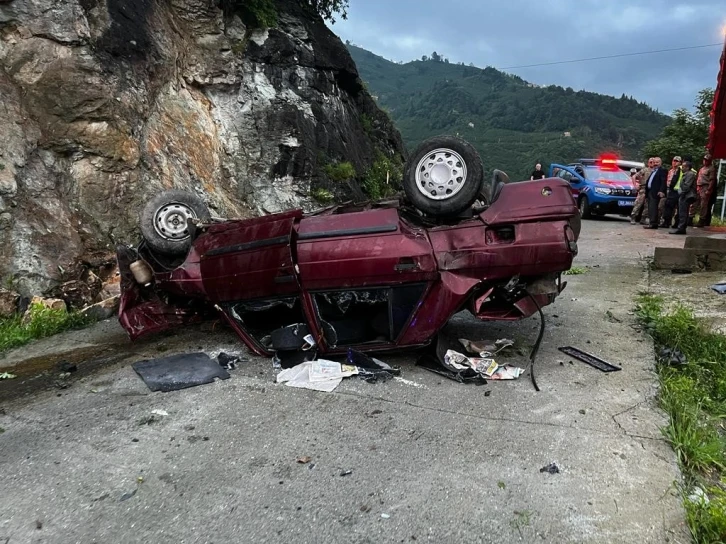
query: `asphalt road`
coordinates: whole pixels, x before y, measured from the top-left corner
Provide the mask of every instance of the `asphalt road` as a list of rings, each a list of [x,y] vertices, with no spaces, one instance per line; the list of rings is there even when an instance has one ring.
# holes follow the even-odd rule
[[[0,370],[24,358],[37,368],[52,368],[62,358],[78,361],[79,371],[63,379],[55,369],[38,378],[23,373],[0,391],[0,543],[217,543],[250,542],[290,543],[511,542],[644,543],[689,542],[675,485],[680,478],[673,453],[658,429],[666,422],[655,406],[654,356],[651,341],[634,325],[633,298],[646,281],[642,258],[652,253],[655,240],[672,245],[683,244],[661,231],[653,233],[619,219],[585,221],[576,266],[589,267],[586,274],[568,277],[569,286],[555,304],[545,309],[548,326],[536,368],[541,393],[534,390],[527,374],[518,380],[478,386],[457,384],[414,366],[412,356],[387,357],[388,362],[402,366],[404,380],[371,385],[352,377],[330,395],[275,385],[271,361],[252,357],[226,381],[170,393],[150,393],[128,363],[147,357],[199,349],[246,353],[228,332],[197,328],[131,346],[115,323],[104,323],[88,331],[64,335],[15,352],[0,361]],[[536,340],[538,318],[492,326],[462,315],[451,322],[455,334],[475,340],[509,337],[526,349]],[[558,346],[577,346],[623,367],[621,372],[604,373],[559,353]],[[560,471],[552,474],[539,470],[554,462]],[[525,365],[525,357],[514,354],[508,362]],[[148,423],[154,409],[168,413]],[[312,458],[307,464],[296,462],[302,455]]]

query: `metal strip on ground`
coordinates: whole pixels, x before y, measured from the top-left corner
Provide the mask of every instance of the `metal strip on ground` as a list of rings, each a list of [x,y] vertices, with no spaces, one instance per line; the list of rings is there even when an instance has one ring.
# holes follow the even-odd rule
[[[611,364],[595,356],[573,347],[568,346],[557,348],[562,352],[568,355],[600,370],[603,372],[613,372],[622,370],[622,368]]]

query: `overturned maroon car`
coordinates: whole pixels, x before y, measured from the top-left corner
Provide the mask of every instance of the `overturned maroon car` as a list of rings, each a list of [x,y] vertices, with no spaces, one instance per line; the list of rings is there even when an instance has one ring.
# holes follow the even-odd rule
[[[496,170],[490,183],[483,182],[483,166],[477,152],[466,142],[452,137],[437,137],[421,144],[407,162],[403,182],[405,196],[398,200],[334,206],[308,215],[298,209],[245,220],[211,220],[205,203],[196,195],[180,191],[168,191],[151,200],[141,214],[142,242],[135,247],[119,246],[117,252],[123,284],[119,320],[132,339],[206,318],[223,318],[253,352],[263,355],[304,345],[316,345],[318,353],[339,353],[351,348],[370,352],[428,345],[453,314],[466,310],[481,320],[516,320],[530,316],[555,299],[565,286],[560,274],[569,269],[576,254],[581,219],[567,183],[560,179],[510,182],[505,174]],[[300,343],[296,346],[278,332],[293,326]]]

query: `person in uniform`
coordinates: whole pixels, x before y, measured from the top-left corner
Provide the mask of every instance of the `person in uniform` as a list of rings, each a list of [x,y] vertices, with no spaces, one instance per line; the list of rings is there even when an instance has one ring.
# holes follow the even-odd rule
[[[672,226],[675,213],[675,223],[678,224],[678,217],[677,210],[678,206],[680,185],[683,175],[682,164],[682,160],[680,156],[675,156],[672,160],[672,165],[668,172],[667,181],[667,192],[662,218],[662,226],[669,228]]]
[[[698,199],[693,207],[694,209],[692,217],[698,214],[699,218],[698,222],[693,225],[696,227],[702,227],[711,225],[712,207],[712,196],[716,190],[716,173],[710,153],[706,153],[702,167],[699,171],[697,177],[697,185]]]
[[[698,197],[696,189],[696,174],[692,169],[691,157],[686,157],[683,162],[683,175],[680,182],[679,195],[679,220],[676,228],[669,231],[670,234],[686,235],[689,218],[689,209]]]

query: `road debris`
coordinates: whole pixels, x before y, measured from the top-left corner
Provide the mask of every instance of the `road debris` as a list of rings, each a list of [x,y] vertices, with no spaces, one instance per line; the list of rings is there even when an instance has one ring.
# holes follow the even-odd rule
[[[165,410],[157,409],[151,411],[151,413],[154,415],[162,416],[162,417],[170,415]]]
[[[230,377],[227,371],[205,353],[190,353],[170,356],[164,358],[148,360],[135,363],[132,366],[151,391],[168,392],[214,382],[215,378],[226,380]]]
[[[235,370],[242,360],[239,356],[234,355],[230,355],[223,352],[220,352],[217,357],[217,361],[219,365],[223,368],[227,370]]]
[[[400,377],[394,377],[394,381],[395,381],[411,386],[418,388],[426,388],[426,386],[422,384]]]
[[[482,341],[473,341],[466,339],[458,339],[466,351],[470,353],[477,354],[483,357],[489,357],[498,353],[506,348],[514,346],[514,341],[509,339],[503,338],[504,339],[499,339],[494,342]]]
[[[303,456],[296,459],[297,463],[302,464],[307,464],[311,462],[312,461],[312,457],[308,456]]]
[[[279,373],[276,379],[277,383],[284,383],[288,386],[313,390],[324,392],[331,392],[342,382],[343,378],[352,376],[358,374],[358,368],[347,365],[342,365],[336,362],[321,359],[310,362],[305,362],[290,369],[286,369]]]
[[[555,474],[560,473],[560,470],[558,466],[553,462],[541,468],[540,471],[542,473],[546,472],[550,474]]]
[[[11,379],[15,379],[17,376],[13,374],[7,372],[4,372],[0,373],[0,380]]]
[[[605,361],[600,358],[573,347],[568,346],[557,348],[562,352],[568,355],[604,372],[613,372],[622,370],[621,368]]]
[[[711,286],[710,288],[715,291],[719,294],[726,294],[726,282],[721,282]]]
[[[687,364],[687,359],[685,355],[680,351],[675,349],[667,348],[662,348],[658,355],[658,362],[665,365],[670,366],[682,366]]]
[[[340,476],[343,477],[351,475],[353,471],[351,470],[343,470],[342,472],[341,470]]]
[[[351,366],[355,366],[358,370],[358,375],[366,381],[370,383],[376,382],[380,380],[384,382],[395,376],[400,376],[401,370],[397,367],[393,367],[382,361],[355,350],[349,348],[347,356],[347,363]]]

